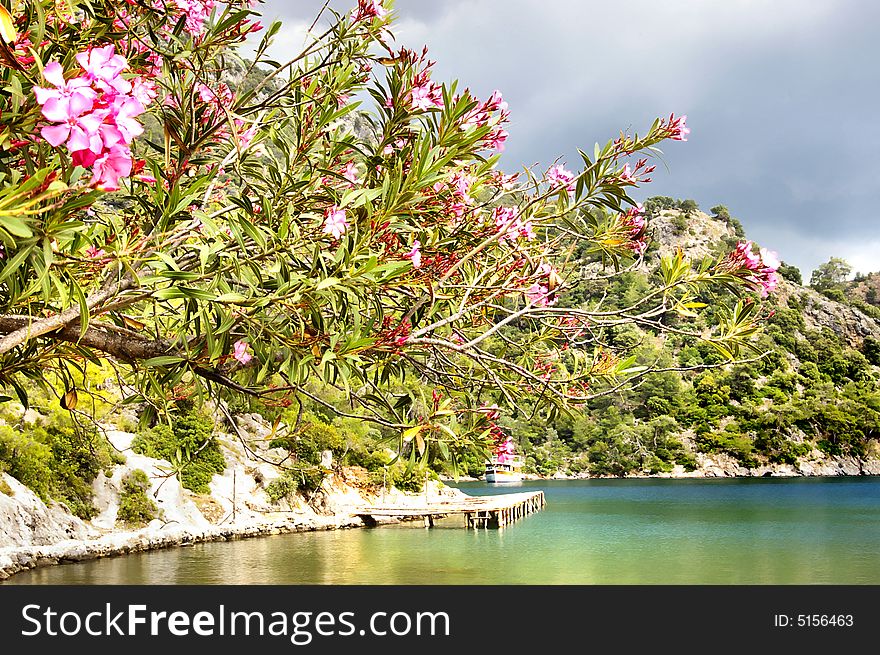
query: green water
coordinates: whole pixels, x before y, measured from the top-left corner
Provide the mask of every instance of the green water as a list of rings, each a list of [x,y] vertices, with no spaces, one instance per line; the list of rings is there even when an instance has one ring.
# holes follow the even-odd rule
[[[201,545],[39,569],[12,577],[10,583],[100,584],[225,583],[258,584],[634,584],[638,583],[701,584],[880,583],[880,478],[825,478],[819,479],[635,480],[547,481],[500,488],[477,483],[460,485],[467,493],[478,494],[545,489],[548,504],[544,510],[502,530],[464,530],[461,518],[442,520],[433,531],[417,525],[298,534]]]

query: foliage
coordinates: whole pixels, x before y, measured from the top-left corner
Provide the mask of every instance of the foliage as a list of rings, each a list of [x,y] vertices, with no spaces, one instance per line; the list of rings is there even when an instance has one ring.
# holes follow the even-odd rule
[[[801,285],[803,284],[802,274],[799,268],[793,265],[788,264],[782,261],[778,270],[779,274],[785,279],[796,284]]]
[[[30,425],[23,429],[0,425],[0,470],[4,470],[30,488],[45,501],[53,499],[65,504],[74,515],[85,519],[92,518],[96,512],[93,502],[92,482],[101,470],[107,471],[122,460],[93,426],[81,427],[74,424],[63,413],[49,417],[45,424]]]
[[[297,491],[299,485],[295,477],[286,473],[271,481],[266,487],[266,492],[270,500],[274,504],[278,504],[282,500],[289,501]]]
[[[175,400],[190,397],[200,404],[227,391],[246,395],[277,408],[312,400],[330,413],[376,422],[410,463],[439,459],[454,468],[493,448],[500,411],[548,422],[582,407],[605,391],[638,383],[645,369],[624,351],[606,346],[599,335],[607,328],[650,321],[660,334],[680,315],[700,314],[706,321],[697,335],[728,360],[747,352],[760,326],[758,307],[739,298],[774,286],[773,259],[743,243],[712,261],[692,262],[681,253],[664,258],[631,313],[608,315],[600,298],[568,308],[559,302],[584,270],[598,283],[641,261],[647,249],[647,218],[631,195],[654,169],[647,162],[664,140],[686,140],[684,117],[657,118],[642,135],[628,133],[580,154],[573,172],[561,164],[511,177],[498,169],[509,111],[499,92],[484,100],[452,83],[435,82],[426,52],[392,47],[394,15],[373,1],[348,12],[328,12],[299,57],[282,65],[265,54],[281,24],[269,25],[249,62],[237,48],[260,28],[250,2],[193,0],[199,11],[182,12],[181,4],[97,1],[64,6],[51,0],[15,4],[11,42],[2,49],[3,114],[0,118],[0,286],[0,383],[27,404],[26,380],[63,385],[68,410],[78,396],[77,370],[107,358],[122,381],[136,389],[126,401],[144,405],[143,426],[162,423],[139,436],[140,448],[168,458],[186,486],[202,490],[223,462],[211,439],[180,433]],[[325,400],[323,389],[343,390],[340,402]],[[698,211],[694,200],[677,204],[686,216]],[[711,305],[696,298],[713,288]]]
[[[176,411],[171,416],[171,425],[163,423],[155,426],[138,434],[132,443],[132,451],[146,456],[169,461],[172,466],[172,472],[177,475],[182,486],[197,493],[207,493],[214,474],[223,472],[226,467],[225,459],[220,448],[212,434],[213,422],[198,411],[190,408]]]
[[[844,260],[833,256],[829,261],[820,265],[812,272],[810,284],[813,288],[819,291],[827,291],[832,289],[841,287],[844,282],[852,271],[851,266]]]
[[[880,339],[869,336],[864,339],[862,350],[863,354],[869,363],[875,366],[880,366]]]
[[[122,479],[122,491],[119,498],[119,504],[116,519],[132,525],[145,524],[156,518],[158,511],[156,504],[147,494],[151,484],[147,475],[142,469],[133,469]]]
[[[426,467],[422,465],[418,465],[410,467],[398,462],[389,469],[389,473],[388,480],[390,485],[402,491],[416,493],[423,491],[427,473]]]

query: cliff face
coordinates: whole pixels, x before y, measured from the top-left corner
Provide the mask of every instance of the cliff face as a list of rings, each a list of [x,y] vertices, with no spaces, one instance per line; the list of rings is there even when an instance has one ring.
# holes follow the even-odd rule
[[[784,280],[777,291],[779,303],[793,305],[788,301],[794,298],[794,304],[802,306],[801,313],[808,329],[819,330],[826,328],[832,331],[848,345],[857,349],[861,347],[866,337],[880,338],[880,323],[853,306],[830,299],[810,288]]]
[[[782,279],[774,297],[780,306],[798,307],[808,330],[830,329],[851,347],[859,349],[867,336],[880,337],[880,322],[850,304],[833,300],[806,286]],[[735,231],[730,225],[701,211],[695,212],[688,216],[678,210],[663,210],[651,220],[650,225],[659,257],[670,254],[680,248],[694,261],[717,253],[727,248],[729,244],[737,239]],[[872,304],[872,298],[880,304],[880,273],[872,273],[859,282],[850,283],[845,296]],[[648,266],[653,265],[649,259]]]
[[[875,272],[866,275],[863,279],[859,279],[854,281],[848,285],[847,295],[853,298],[856,298],[868,304],[876,307],[880,307],[880,272]]]

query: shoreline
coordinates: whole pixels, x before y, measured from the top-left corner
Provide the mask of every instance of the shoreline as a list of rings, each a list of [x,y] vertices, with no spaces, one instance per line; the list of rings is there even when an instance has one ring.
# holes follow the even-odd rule
[[[295,533],[368,527],[360,517],[340,512],[328,515],[312,514],[305,516],[297,511],[293,516],[270,518],[259,518],[235,524],[207,527],[162,525],[145,527],[137,530],[112,531],[91,539],[68,539],[45,545],[28,545],[0,547],[0,584],[15,574],[41,567],[92,560],[204,543],[218,542]],[[619,476],[563,475],[541,476],[534,474],[526,474],[523,481],[553,481],[635,479],[720,479],[751,478],[872,477],[880,475],[880,460],[853,460],[859,464],[857,471],[848,465],[806,473],[788,465],[743,469],[746,473],[701,470],[690,472],[678,472]],[[457,482],[483,482],[481,478],[461,476]],[[379,520],[379,524],[399,523],[397,519]],[[457,481],[451,478],[440,478],[444,483]]]
[[[285,534],[366,527],[361,518],[351,515],[337,514],[332,516],[307,518],[293,517],[243,524],[195,529],[191,527],[149,527],[131,531],[114,531],[92,539],[70,539],[47,545],[10,546],[0,548],[0,584],[17,573],[46,566],[92,560],[176,547],[183,547],[195,544],[228,541]]]

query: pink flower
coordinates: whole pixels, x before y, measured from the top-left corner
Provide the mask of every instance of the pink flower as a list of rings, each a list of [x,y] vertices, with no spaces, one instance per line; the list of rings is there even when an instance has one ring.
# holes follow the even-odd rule
[[[85,52],[76,55],[77,60],[85,71],[88,79],[92,80],[96,86],[106,92],[130,93],[132,84],[120,76],[122,72],[128,68],[128,63],[124,56],[115,54],[115,45],[111,44],[100,48],[93,48]]]
[[[525,296],[530,304],[540,307],[545,307],[554,303],[555,301],[548,300],[549,290],[546,286],[534,283],[524,291]]]
[[[119,179],[130,174],[132,167],[131,153],[126,146],[119,145],[112,148],[96,159],[92,165],[93,177],[90,183],[103,191],[114,191],[119,189]]]
[[[138,77],[133,80],[132,87],[131,96],[140,102],[144,107],[148,105],[157,97],[158,93],[155,83],[151,81]]]
[[[204,24],[208,19],[215,4],[214,0],[173,0],[178,8],[186,17],[185,24],[185,28],[187,32],[194,36],[200,36],[205,30]]]
[[[503,101],[501,92],[496,89],[485,103],[485,109],[488,111],[499,111],[504,112],[508,110],[508,102]]]
[[[523,221],[513,208],[505,207],[496,207],[493,214],[495,224],[501,234],[501,240],[507,239],[512,241],[521,236],[529,240],[534,239],[535,235],[531,221]]]
[[[57,147],[66,142],[69,150],[73,152],[80,150],[90,150],[95,153],[100,153],[103,147],[103,142],[98,133],[101,126],[101,119],[93,114],[83,116],[71,114],[64,116],[60,113],[50,113],[54,121],[64,121],[56,125],[46,126],[41,129],[41,134],[53,147]]]
[[[420,249],[421,245],[419,240],[415,240],[413,246],[412,250],[407,254],[403,257],[411,259],[413,264],[413,268],[419,269],[421,265],[421,256]]]
[[[115,112],[114,119],[115,124],[122,138],[126,144],[131,144],[136,137],[143,133],[144,129],[140,123],[134,119],[145,112],[145,108],[140,101],[133,97],[119,96],[114,104],[113,108]]]
[[[353,186],[357,183],[358,179],[357,174],[357,169],[353,161],[347,163],[341,173],[343,177],[351,183],[351,186]]]
[[[86,250],[86,255],[90,258],[95,259],[100,258],[106,255],[106,253],[103,249],[99,249],[92,245]]]
[[[383,18],[388,14],[388,10],[382,6],[382,0],[358,0],[358,8],[355,15],[355,20],[358,21],[368,18]]]
[[[754,288],[759,291],[762,298],[766,298],[778,285],[778,277],[776,271],[781,263],[776,253],[761,247],[759,255],[753,252],[753,243],[749,241],[741,241],[727,256],[720,264],[722,268],[742,278]]]
[[[245,365],[253,359],[252,355],[247,352],[248,350],[249,344],[242,340],[237,340],[233,346],[233,358],[243,365]]]
[[[561,165],[557,165],[550,168],[547,173],[546,178],[552,188],[560,187],[564,187],[570,195],[574,195],[576,188],[575,175],[567,170]]]
[[[496,127],[486,138],[486,147],[497,152],[502,152],[506,148],[504,144],[509,135],[506,131],[498,127]]]
[[[55,122],[64,120],[69,116],[78,116],[91,110],[97,95],[87,79],[80,77],[65,81],[60,63],[52,61],[44,67],[44,78],[57,88],[52,89],[40,87],[34,87],[34,91],[37,102],[43,106],[43,112],[47,119]]]
[[[775,251],[771,251],[762,247],[759,250],[760,256],[764,267],[776,271],[781,264],[778,255]]]
[[[677,118],[671,113],[668,121],[664,127],[668,134],[668,137],[674,140],[687,141],[686,136],[690,133],[690,129],[685,126],[687,116],[685,115]]]
[[[761,286],[760,295],[763,298],[767,298],[769,294],[777,288],[778,284],[778,274],[774,271],[768,271],[763,277],[758,280]]]
[[[325,223],[322,232],[326,234],[331,234],[335,239],[339,239],[345,232],[348,227],[345,211],[334,205],[325,212]]]
[[[421,85],[413,87],[409,95],[409,103],[413,109],[426,110],[433,108],[443,108],[442,87],[434,82],[427,81]]]

